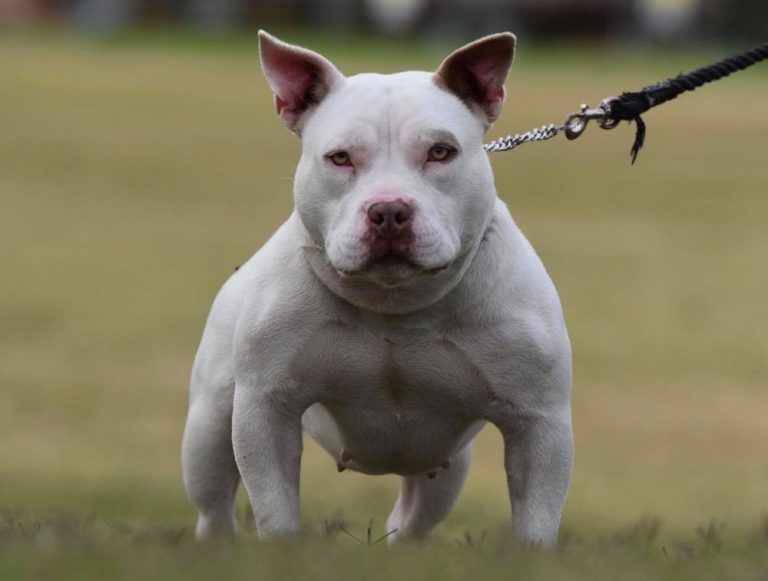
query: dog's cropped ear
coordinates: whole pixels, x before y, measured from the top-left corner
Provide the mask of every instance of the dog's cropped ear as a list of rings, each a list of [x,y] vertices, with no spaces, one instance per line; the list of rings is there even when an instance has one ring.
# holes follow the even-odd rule
[[[496,120],[500,114],[505,97],[505,83],[514,58],[516,39],[513,34],[506,32],[484,37],[455,51],[444,60],[435,74],[435,82],[441,87],[455,94],[471,109],[481,115],[487,125]]]
[[[266,78],[274,94],[274,99],[277,112],[287,127],[295,133],[300,133],[307,113],[327,95],[335,83],[343,80],[343,76],[331,62],[315,52],[283,42],[262,30],[259,33],[259,45],[261,64]]]

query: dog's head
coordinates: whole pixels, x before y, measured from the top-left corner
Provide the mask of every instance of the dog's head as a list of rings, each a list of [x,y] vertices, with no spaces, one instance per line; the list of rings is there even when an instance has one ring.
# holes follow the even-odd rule
[[[448,56],[435,73],[409,72],[388,75],[366,74],[346,77],[329,61],[315,52],[281,42],[264,32],[259,33],[262,66],[273,93],[277,112],[288,128],[302,138],[302,156],[295,175],[294,194],[298,215],[322,255],[313,259],[313,267],[330,287],[355,302],[386,311],[405,310],[443,295],[460,276],[477,247],[491,217],[496,197],[491,169],[481,141],[486,130],[500,113],[505,95],[504,84],[514,56],[515,38],[511,33],[496,34],[467,45]]]

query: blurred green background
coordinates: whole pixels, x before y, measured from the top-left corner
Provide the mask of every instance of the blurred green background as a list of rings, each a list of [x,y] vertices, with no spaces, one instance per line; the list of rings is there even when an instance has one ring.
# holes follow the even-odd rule
[[[188,373],[210,303],[225,278],[264,242],[292,210],[291,180],[300,145],[274,115],[271,97],[259,69],[255,35],[249,30],[213,34],[165,28],[138,28],[90,37],[38,26],[0,33],[0,458],[0,505],[24,512],[69,511],[131,521],[192,525],[195,514],[180,485],[179,444],[186,410]],[[768,65],[758,66],[649,112],[647,145],[635,166],[628,164],[633,129],[625,125],[609,133],[592,127],[575,143],[562,139],[492,156],[499,193],[540,254],[561,294],[574,348],[576,469],[563,520],[566,529],[586,534],[615,529],[648,514],[660,516],[669,531],[687,530],[715,518],[734,530],[753,530],[768,511],[768,315],[768,201],[767,190]],[[720,58],[744,45],[680,47],[563,40],[545,43],[521,36],[505,112],[488,139],[561,120],[579,105],[642,86]],[[397,479],[336,472],[334,462],[308,440],[302,471],[303,512],[309,528],[341,515],[357,526],[384,521],[397,490]],[[464,38],[417,39],[283,26],[270,29],[284,38],[323,52],[346,73],[434,68]],[[490,427],[479,436],[471,475],[459,505],[439,531],[443,537],[505,526],[509,513],[499,435]]]

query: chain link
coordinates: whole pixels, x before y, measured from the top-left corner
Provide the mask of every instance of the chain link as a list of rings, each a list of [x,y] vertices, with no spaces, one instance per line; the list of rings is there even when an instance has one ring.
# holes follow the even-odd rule
[[[545,141],[554,138],[561,131],[565,129],[564,125],[549,124],[529,131],[522,134],[509,135],[495,140],[483,145],[485,152],[498,152],[509,151],[526,142],[532,142]]]

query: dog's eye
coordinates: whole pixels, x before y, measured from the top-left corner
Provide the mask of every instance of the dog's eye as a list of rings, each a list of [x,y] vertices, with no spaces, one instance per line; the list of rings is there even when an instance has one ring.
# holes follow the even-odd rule
[[[431,147],[428,153],[428,161],[442,162],[447,160],[455,150],[445,145],[440,144],[436,144]]]
[[[334,165],[339,166],[350,166],[352,161],[348,152],[342,150],[332,153],[327,156]]]

